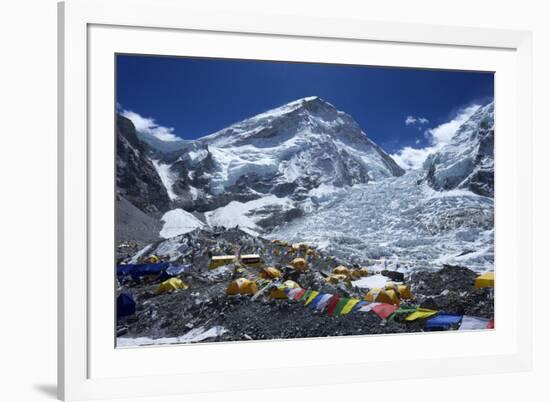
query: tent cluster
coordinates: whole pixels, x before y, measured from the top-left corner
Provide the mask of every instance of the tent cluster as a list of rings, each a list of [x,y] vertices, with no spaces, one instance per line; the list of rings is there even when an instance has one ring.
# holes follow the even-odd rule
[[[170,293],[176,291],[189,288],[189,285],[176,277],[191,269],[191,264],[179,265],[163,262],[155,255],[151,255],[143,260],[148,262],[141,264],[117,264],[116,271],[119,281],[128,278],[135,280],[140,280],[145,278],[163,281],[157,286],[156,293],[159,294]],[[135,314],[136,308],[136,302],[133,296],[128,293],[121,293],[117,298],[117,318],[121,318]]]
[[[454,314],[404,305],[398,306],[394,304],[379,302],[371,302],[354,298],[342,297],[296,286],[286,287],[284,283],[276,290],[285,292],[288,299],[301,303],[318,313],[325,313],[332,316],[346,315],[350,313],[373,312],[384,320],[393,320],[402,315],[405,321],[412,322],[420,319],[425,321],[425,330],[429,331],[459,329],[461,330],[484,329],[494,328],[494,321],[485,318]]]
[[[286,255],[293,255],[297,257],[301,257],[320,258],[314,247],[305,243],[294,243],[292,244],[288,242],[276,239],[272,241],[274,245],[286,250]]]
[[[350,269],[342,265],[340,265],[333,269],[331,274],[324,279],[328,283],[335,284],[335,285],[341,282],[346,284],[347,286],[351,287],[351,281],[357,279],[370,275],[368,269],[365,267],[354,269]]]
[[[377,302],[390,304],[399,306],[402,300],[409,300],[414,298],[412,294],[409,286],[402,284],[388,283],[385,288],[374,288],[369,291],[365,296],[365,300],[371,302]]]

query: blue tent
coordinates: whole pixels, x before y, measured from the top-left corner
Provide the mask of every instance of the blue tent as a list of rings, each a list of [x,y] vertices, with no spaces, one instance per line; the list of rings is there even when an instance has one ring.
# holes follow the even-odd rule
[[[458,326],[461,321],[463,316],[454,314],[440,313],[434,317],[427,320],[425,326],[425,330],[430,331],[443,331],[451,329],[454,326]]]
[[[125,293],[121,293],[117,299],[117,319],[122,317],[129,316],[134,314],[136,310],[136,304],[134,299],[131,294]]]
[[[170,263],[158,263],[154,264],[133,264],[117,265],[117,276],[123,276],[130,275],[134,278],[145,276],[154,275],[160,275],[169,267]]]

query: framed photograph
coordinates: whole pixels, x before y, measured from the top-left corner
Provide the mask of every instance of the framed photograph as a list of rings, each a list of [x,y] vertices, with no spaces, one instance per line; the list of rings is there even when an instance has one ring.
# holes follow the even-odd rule
[[[148,396],[258,388],[529,370],[531,363],[531,36],[528,32],[346,20],[325,20],[295,16],[238,14],[186,8],[179,1],[102,1],[72,0],[59,4],[59,396],[64,400]]]

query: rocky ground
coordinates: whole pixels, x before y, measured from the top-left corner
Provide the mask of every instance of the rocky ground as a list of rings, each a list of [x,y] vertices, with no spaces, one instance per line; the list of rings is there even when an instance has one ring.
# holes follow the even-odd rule
[[[253,340],[413,332],[423,331],[423,322],[406,322],[401,319],[384,321],[373,313],[356,312],[341,316],[330,316],[325,313],[317,313],[298,302],[269,298],[267,291],[255,299],[248,295],[226,296],[226,289],[235,275],[254,279],[258,274],[258,268],[247,267],[245,271],[236,274],[233,264],[208,271],[209,255],[232,254],[240,250],[241,254],[260,253],[266,266],[273,266],[283,270],[296,256],[305,256],[305,251],[296,252],[287,246],[275,244],[271,241],[249,235],[237,229],[218,228],[214,230],[199,230],[162,242],[155,243],[140,254],[138,244],[121,243],[116,252],[120,260],[135,263],[151,254],[156,254],[164,261],[188,265],[189,269],[179,276],[190,288],[169,293],[157,294],[156,290],[163,279],[156,277],[136,278],[120,277],[117,293],[130,293],[136,301],[136,314],[118,320],[117,331],[120,339],[146,337],[152,339],[179,337],[194,330],[221,327],[224,331],[204,341]],[[415,299],[405,303],[414,307],[422,307],[453,313],[492,318],[494,306],[492,289],[474,289],[474,280],[477,274],[465,267],[445,266],[439,270],[416,270],[408,274],[392,267],[386,270],[370,261],[356,261],[357,265],[367,265],[371,273],[381,273],[395,281],[401,281],[410,286]],[[309,269],[301,274],[288,269],[285,279],[294,279],[301,287],[331,294],[362,299],[368,290],[347,285],[343,282],[333,285],[324,281],[334,268],[345,262],[315,249],[315,254],[309,257]]]

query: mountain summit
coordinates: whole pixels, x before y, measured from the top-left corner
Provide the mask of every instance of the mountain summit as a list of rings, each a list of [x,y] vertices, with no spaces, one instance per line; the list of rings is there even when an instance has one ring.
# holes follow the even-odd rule
[[[237,123],[217,132],[194,141],[181,151],[175,161],[168,158],[166,162],[171,164],[170,171],[179,173],[173,184],[175,192],[181,200],[186,194],[201,192],[216,198],[228,193],[249,194],[274,194],[278,196],[297,196],[323,184],[339,187],[357,184],[392,176],[398,176],[404,173],[394,160],[369,138],[351,116],[338,110],[331,104],[317,97],[309,97],[294,101]]]

